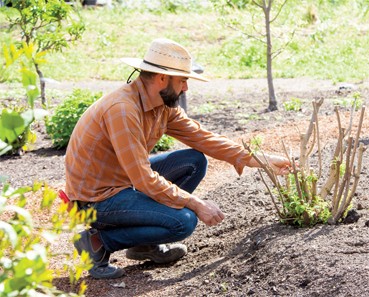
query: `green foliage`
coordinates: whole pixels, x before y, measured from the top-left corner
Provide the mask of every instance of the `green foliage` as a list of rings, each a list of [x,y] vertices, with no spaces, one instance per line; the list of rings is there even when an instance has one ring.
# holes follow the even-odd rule
[[[205,2],[207,1],[189,0],[154,0],[149,1],[145,0],[136,0],[132,1],[123,1],[122,6],[129,11],[135,11],[139,10],[141,12],[150,11],[158,14],[167,13],[165,12],[174,13],[179,13],[185,11],[195,11],[202,10],[209,5]]]
[[[261,136],[257,135],[258,136],[253,137],[250,142],[250,148],[252,153],[255,153],[259,151],[261,146],[263,142],[263,138]]]
[[[55,109],[54,114],[50,117],[46,118],[45,125],[46,123],[46,130],[47,134],[51,137],[53,144],[56,148],[64,148],[69,144],[70,137],[77,122],[82,115],[89,106],[102,96],[102,92],[93,93],[89,90],[75,89],[72,94],[68,97]]]
[[[283,102],[283,106],[286,111],[300,111],[302,106],[302,102],[301,99],[293,97],[290,100]]]
[[[217,106],[213,103],[212,102],[208,102],[199,106],[195,106],[193,110],[194,113],[199,114],[205,114],[210,113],[215,110],[216,110]]]
[[[60,233],[65,229],[72,231],[76,229],[80,224],[93,222],[96,218],[95,212],[91,210],[78,212],[76,204],[70,213],[66,212],[67,205],[62,203],[52,215],[53,208],[57,194],[45,184],[35,183],[33,187],[25,187],[13,190],[9,185],[5,185],[0,196],[0,277],[0,296],[81,296],[87,288],[83,280],[80,286],[79,294],[61,292],[55,288],[52,282],[54,276],[57,271],[49,267],[49,258],[56,255],[51,253],[51,246],[58,238]],[[63,268],[72,275],[73,285],[79,279],[83,270],[91,268],[91,262],[87,254],[82,254],[81,261],[73,266],[71,260],[75,262],[77,255],[73,254],[72,258],[68,256]],[[42,221],[39,227],[34,219],[39,211],[51,213],[49,222]],[[33,209],[33,217],[27,207],[35,208],[35,204],[31,203],[30,195],[35,196],[40,199],[40,210]],[[67,220],[69,220],[69,225],[65,226]]]
[[[31,60],[42,60],[43,53],[36,53],[33,48],[32,44],[28,45],[24,42],[18,50],[13,44],[9,48],[4,46],[4,54],[6,67],[8,67],[19,62],[20,71],[22,76],[22,81],[26,94],[28,106],[17,106],[13,109],[3,108],[0,111],[0,155],[11,153],[19,152],[22,150],[27,150],[27,144],[31,144],[35,142],[36,136],[31,129],[31,125],[34,121],[42,119],[47,113],[45,110],[35,108],[35,100],[39,94],[39,90],[36,84],[36,80],[37,74],[28,68]]]
[[[71,42],[80,39],[85,29],[84,24],[80,18],[75,18],[79,14],[72,14],[74,6],[70,5],[63,0],[26,0],[22,1],[16,0],[6,0],[5,3],[10,5],[11,7],[5,11],[10,28],[14,29],[18,34],[13,34],[22,39],[18,41],[23,41],[27,46],[32,47],[32,54],[34,45],[35,47],[36,57],[29,57],[37,72],[36,76],[31,79],[36,80],[37,75],[39,77],[42,103],[46,103],[44,76],[41,70],[40,65],[44,64],[44,60],[37,57],[37,55],[44,55],[48,52],[60,52]]]
[[[327,222],[331,215],[328,203],[315,194],[313,189],[316,185],[317,179],[316,175],[312,172],[309,176],[303,177],[299,172],[297,181],[293,174],[289,174],[287,178],[288,180],[286,188],[281,188],[280,190],[282,195],[279,195],[279,199],[282,204],[280,220],[284,223],[294,225],[301,227],[307,227],[315,225],[319,223],[327,223]]]
[[[24,1],[14,0],[8,0],[4,2],[11,4],[11,8],[4,11],[12,29],[20,30],[22,39],[28,44],[35,44],[37,48],[37,52],[46,51],[61,51],[67,44],[81,38],[82,34],[85,29],[84,24],[80,18],[75,18],[78,14],[73,14],[73,6],[62,0],[28,0]]]
[[[154,153],[155,153],[159,151],[166,151],[170,149],[174,144],[174,138],[164,134],[159,140],[154,147],[151,152]]]
[[[348,97],[335,99],[333,103],[338,106],[346,108],[351,108],[353,107],[356,111],[360,109],[363,105],[363,100],[360,92],[355,92],[352,97]]]

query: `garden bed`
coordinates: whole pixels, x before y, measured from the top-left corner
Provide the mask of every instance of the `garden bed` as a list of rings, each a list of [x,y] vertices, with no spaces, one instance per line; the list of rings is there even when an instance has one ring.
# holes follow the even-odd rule
[[[189,251],[188,255],[173,265],[156,265],[150,262],[138,262],[125,259],[123,250],[112,255],[115,264],[126,269],[126,276],[117,280],[95,280],[86,275],[84,278],[88,285],[87,296],[286,296],[366,296],[369,291],[369,235],[368,228],[369,190],[368,151],[364,155],[362,172],[358,189],[352,204],[361,217],[358,221],[350,224],[330,225],[319,225],[309,229],[300,229],[280,224],[267,191],[255,169],[246,168],[242,176],[238,176],[232,166],[209,158],[208,174],[195,193],[205,199],[211,199],[217,202],[226,215],[225,221],[214,227],[207,227],[201,222],[192,237],[185,240]],[[336,118],[333,109],[333,104],[351,98],[353,93],[359,90],[362,100],[369,103],[369,90],[366,84],[358,85],[353,88],[340,88],[326,81],[317,82],[306,79],[278,80],[276,86],[279,102],[299,97],[303,103],[301,111],[284,111],[281,103],[280,110],[272,113],[262,112],[268,106],[265,80],[221,80],[208,83],[191,82],[188,97],[188,114],[200,122],[208,129],[227,136],[240,143],[242,139],[246,141],[257,135],[264,139],[262,147],[267,151],[282,153],[281,138],[297,157],[299,148],[299,133],[305,131],[312,112],[311,100],[324,98],[325,102],[321,108],[320,113],[324,168],[328,167],[337,132]],[[54,150],[42,124],[36,128],[39,137],[34,150],[20,157],[0,157],[0,172],[8,176],[12,186],[30,185],[34,180],[45,180],[55,189],[64,188],[64,150]],[[54,248],[58,252],[72,252],[73,246],[66,242],[66,233]],[[367,148],[369,144],[369,123],[365,118],[361,140]],[[54,281],[58,288],[69,290],[68,277],[62,275]],[[344,126],[348,121],[348,109],[341,107]],[[51,265],[58,268],[61,264],[51,258]],[[67,90],[70,86],[62,84],[54,88]],[[109,91],[109,82],[105,83],[103,91]],[[83,83],[77,87],[89,87],[91,83]],[[176,143],[176,148],[183,147]]]

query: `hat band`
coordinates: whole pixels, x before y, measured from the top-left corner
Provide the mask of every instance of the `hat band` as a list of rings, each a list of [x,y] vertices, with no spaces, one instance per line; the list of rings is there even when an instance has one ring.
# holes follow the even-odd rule
[[[147,60],[143,60],[143,62],[152,66],[157,67],[164,70],[174,70],[186,73],[191,73],[184,70],[176,68],[169,67],[160,65],[146,61]]]

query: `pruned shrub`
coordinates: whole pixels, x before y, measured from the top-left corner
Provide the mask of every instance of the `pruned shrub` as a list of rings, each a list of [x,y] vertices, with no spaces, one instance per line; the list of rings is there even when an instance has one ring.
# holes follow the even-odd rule
[[[319,129],[318,112],[323,100],[313,102],[314,111],[306,133],[300,135],[300,156],[296,158],[289,155],[283,143],[284,150],[292,165],[290,172],[282,182],[279,177],[275,175],[265,156],[262,151],[256,154],[254,148],[244,142],[244,146],[260,165],[259,173],[271,197],[279,218],[282,223],[300,226],[312,226],[318,223],[326,223],[335,224],[342,221],[351,207],[352,200],[356,191],[362,166],[362,160],[365,149],[363,143],[359,143],[359,139],[366,107],[362,107],[355,137],[351,136],[355,104],[352,105],[349,127],[346,129],[342,127],[339,111],[335,108],[338,128],[337,143],[328,170],[327,178],[323,181],[322,170],[322,158]],[[309,159],[315,149],[318,159],[318,168],[312,168]],[[267,175],[274,188],[270,187],[264,177],[263,170]]]

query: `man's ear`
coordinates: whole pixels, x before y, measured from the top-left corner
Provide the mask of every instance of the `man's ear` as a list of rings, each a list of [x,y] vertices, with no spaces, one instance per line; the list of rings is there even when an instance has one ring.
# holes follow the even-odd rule
[[[163,86],[166,87],[168,82],[169,76],[164,74],[158,74],[157,77],[158,81],[162,87]]]

